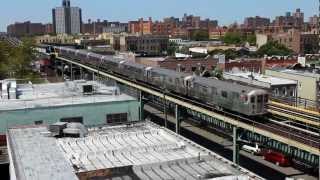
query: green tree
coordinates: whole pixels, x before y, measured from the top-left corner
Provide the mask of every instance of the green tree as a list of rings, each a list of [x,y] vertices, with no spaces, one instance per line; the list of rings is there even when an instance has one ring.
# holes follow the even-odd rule
[[[205,41],[209,40],[209,35],[208,31],[200,30],[195,30],[191,35],[191,40],[198,41]]]
[[[293,53],[293,51],[285,46],[275,41],[271,41],[262,46],[258,49],[257,54],[258,55],[261,57],[265,55],[271,56],[274,55],[283,56],[292,55]]]
[[[221,69],[218,67],[216,67],[212,72],[212,76],[218,78],[219,79],[223,79],[223,73],[222,69]]]
[[[35,53],[33,47],[34,47],[34,43],[33,39],[29,38],[24,38],[23,41],[22,45],[15,47],[9,46],[8,44],[4,42],[0,42],[0,77],[1,79],[6,78],[28,78],[39,77],[38,75],[33,72],[31,67],[31,63],[35,58]]]
[[[235,59],[241,55],[235,50],[233,49],[228,49],[224,51],[224,52],[226,59]]]
[[[236,32],[227,32],[223,38],[222,39],[224,43],[229,44],[237,44],[237,45],[242,43],[243,41],[240,33]]]
[[[169,42],[169,43],[168,47],[167,52],[169,56],[174,56],[178,49],[178,47],[177,43],[173,42]]]
[[[224,50],[220,49],[215,49],[209,52],[207,53],[212,56],[215,55],[220,54],[224,54]]]
[[[256,43],[256,35],[254,34],[244,35],[238,32],[228,32],[222,39],[223,42],[227,44],[233,44],[238,45],[245,44],[247,42],[251,45],[255,45]]]
[[[251,45],[256,45],[256,35],[254,34],[252,35],[247,35],[246,39],[246,43],[247,42]]]

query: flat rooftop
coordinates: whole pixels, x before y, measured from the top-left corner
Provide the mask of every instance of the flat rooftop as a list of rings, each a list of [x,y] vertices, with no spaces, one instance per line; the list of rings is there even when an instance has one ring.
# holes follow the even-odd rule
[[[8,130],[9,146],[9,152],[12,156],[15,173],[20,180],[49,179],[53,180],[72,179],[170,179],[257,179],[261,178],[245,169],[238,166],[218,155],[168,130],[149,122],[143,122],[134,124],[114,126],[96,127],[88,129],[89,133],[86,137],[78,138],[56,138],[48,136],[48,131],[46,126],[35,126],[11,128]]]
[[[51,107],[74,105],[86,104],[95,103],[104,103],[118,101],[130,101],[135,100],[134,98],[125,94],[121,94],[119,89],[116,87],[110,87],[95,81],[71,81],[60,83],[36,84],[18,84],[14,90],[13,88],[13,96],[18,98],[13,98],[8,99],[8,95],[4,95],[3,91],[1,92],[2,96],[0,100],[0,110],[12,110],[32,108]],[[93,89],[93,93],[87,94],[83,93],[83,85],[92,85]]]
[[[284,73],[297,75],[302,76],[310,77],[320,79],[320,74],[318,73],[314,73],[307,71],[300,70],[286,69],[281,69],[273,68],[275,69],[271,69],[269,70],[276,71]]]
[[[253,83],[253,81],[261,82],[262,83],[261,85],[265,84],[265,86],[269,86],[288,85],[297,85],[297,81],[292,80],[288,79],[275,77],[271,76],[254,73],[248,72],[238,72],[236,73],[224,73],[224,78],[232,80],[244,82],[249,83]]]

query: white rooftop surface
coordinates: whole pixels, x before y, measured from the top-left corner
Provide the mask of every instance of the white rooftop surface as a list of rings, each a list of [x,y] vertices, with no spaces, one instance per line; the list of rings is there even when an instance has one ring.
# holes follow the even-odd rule
[[[200,179],[235,179],[263,179],[256,175],[238,166],[216,154],[172,132],[151,123],[139,123],[134,125],[122,125],[118,126],[93,128],[89,129],[88,136],[81,138],[64,138],[56,139],[52,137],[45,137],[43,132],[47,131],[44,127],[20,129],[9,129],[9,137],[14,143],[12,148],[16,153],[16,159],[18,166],[17,171],[29,178],[24,179],[74,179],[73,173],[80,173],[103,169],[127,167],[132,167],[132,171],[138,179]],[[109,177],[106,179],[135,179],[129,174],[123,174],[116,177]],[[45,173],[51,178],[37,178]]]
[[[125,94],[119,94],[119,90],[115,87],[109,87],[99,83],[92,81],[76,81],[72,82],[58,83],[40,84],[34,85],[27,84],[17,85],[17,93],[22,92],[18,99],[0,99],[0,110],[11,110],[31,108],[49,107],[58,106],[63,106],[81,104],[86,104],[103,102],[126,101],[134,100],[134,98]],[[84,95],[82,92],[82,85],[93,85],[96,93],[92,95]],[[119,95],[115,95],[115,91],[117,91]]]
[[[243,78],[250,80],[251,80],[251,76],[253,75],[253,81],[257,81],[270,84],[271,86],[282,85],[288,85],[297,84],[297,81],[292,80],[283,78],[281,78],[270,76],[255,73],[247,72],[240,72],[236,73],[223,73],[228,76],[233,76]]]
[[[304,76],[311,77],[315,78],[320,79],[320,74],[310,72],[306,71],[301,71],[289,69],[271,69],[274,70],[278,71],[280,72],[292,74]]]

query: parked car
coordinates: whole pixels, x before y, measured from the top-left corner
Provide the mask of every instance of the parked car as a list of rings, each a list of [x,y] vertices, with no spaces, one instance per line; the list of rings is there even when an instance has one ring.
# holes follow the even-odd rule
[[[255,155],[263,155],[261,154],[262,150],[262,147],[257,143],[249,143],[242,145],[241,149],[242,148],[245,152],[246,151]]]
[[[275,165],[286,167],[291,165],[292,163],[291,164],[291,159],[287,156],[279,152],[274,151],[270,150],[268,151],[266,151],[263,155],[263,159],[267,160],[268,161],[277,164]]]

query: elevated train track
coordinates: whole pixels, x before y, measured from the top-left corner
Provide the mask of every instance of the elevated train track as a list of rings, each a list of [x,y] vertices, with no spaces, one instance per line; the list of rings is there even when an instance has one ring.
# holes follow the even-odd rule
[[[268,111],[274,115],[276,116],[280,116],[289,120],[294,121],[308,125],[310,125],[319,129],[320,129],[320,113],[313,111],[303,109],[287,105],[276,102],[271,101],[268,105]]]
[[[214,111],[209,106],[171,93],[167,94],[158,89],[153,88],[141,83],[133,81],[124,77],[120,77],[119,75],[113,74],[101,69],[100,67],[95,67],[87,64],[83,64],[74,60],[67,59],[62,57],[57,58],[63,61],[75,65],[88,70],[88,71],[93,72],[101,76],[107,77],[116,81],[134,88],[141,91],[158,97],[165,98],[167,101],[189,109],[203,114],[213,118],[218,119],[233,126],[235,126],[261,135],[278,141],[282,143],[287,144],[290,146],[295,147],[316,155],[320,155],[319,147],[320,147],[319,137],[310,136],[305,134],[305,132],[300,132],[296,131],[292,132],[288,132],[288,128],[284,127],[279,128],[279,124],[265,123],[246,118],[236,115],[224,112],[224,113]]]

